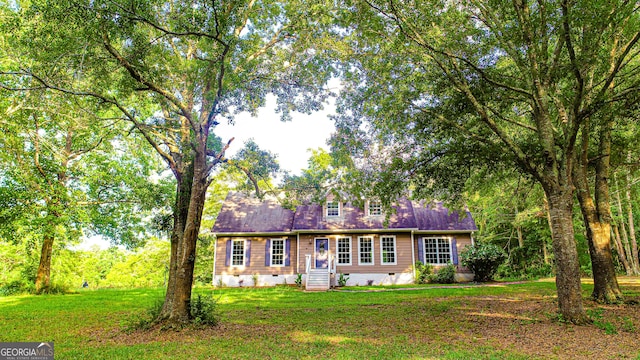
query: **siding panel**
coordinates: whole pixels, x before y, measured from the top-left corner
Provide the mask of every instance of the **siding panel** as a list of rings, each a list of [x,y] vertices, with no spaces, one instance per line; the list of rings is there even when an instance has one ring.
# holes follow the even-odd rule
[[[295,262],[291,262],[289,266],[266,266],[266,254],[267,256],[266,243],[267,239],[272,239],[272,237],[220,237],[216,243],[216,260],[215,275],[251,275],[255,274],[262,275],[288,275],[295,274]],[[239,267],[235,267],[227,266],[225,259],[227,251],[227,245],[231,239],[240,239],[251,240],[251,257],[250,262],[251,266]],[[290,251],[289,256],[292,260],[297,258],[296,249],[296,237],[286,237],[291,244],[289,248]],[[284,237],[273,237],[274,238],[282,239]]]
[[[354,234],[333,234],[329,235],[317,234],[308,234],[300,235],[300,253],[299,264],[301,273],[305,273],[305,255],[312,255],[312,268],[314,264],[313,258],[314,254],[314,240],[317,238],[329,238],[329,250],[334,256],[336,253],[336,239],[339,237],[351,237],[351,261],[352,265],[337,265],[337,273],[408,273],[412,272],[412,264],[411,235],[408,233],[399,233],[377,234],[356,233]],[[395,235],[396,239],[396,265],[382,265],[380,259],[380,236]],[[374,265],[358,265],[358,242],[357,240],[359,236],[365,236],[372,237],[374,242]]]

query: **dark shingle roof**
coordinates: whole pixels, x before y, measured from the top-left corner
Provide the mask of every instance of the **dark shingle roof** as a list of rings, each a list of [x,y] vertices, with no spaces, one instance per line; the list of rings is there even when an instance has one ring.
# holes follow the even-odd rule
[[[413,229],[421,231],[475,231],[477,228],[471,214],[467,212],[465,217],[460,218],[457,212],[451,212],[439,203],[413,202],[407,199],[400,199],[395,207],[396,212],[390,216],[389,221],[385,226],[384,222],[385,216],[366,216],[363,210],[356,207],[349,203],[344,204],[341,209],[341,217],[328,219],[324,215],[322,205],[301,205],[294,211],[283,208],[275,198],[266,198],[262,201],[253,196],[237,192],[230,192],[225,200],[212,231],[216,233],[278,233],[296,231],[331,230],[371,230],[394,229]]]
[[[414,202],[413,205],[414,213],[419,230],[426,231],[438,231],[447,230],[462,231],[466,230],[471,231],[476,231],[477,229],[476,225],[470,213],[467,211],[464,217],[459,216],[458,212],[451,212],[440,202]]]
[[[212,231],[216,233],[232,233],[245,232],[249,233],[290,232],[293,221],[294,211],[283,208],[276,199],[267,197],[262,201],[256,197],[237,192],[229,192],[219,213]]]
[[[411,202],[405,199],[401,199],[395,207],[396,212],[390,216],[388,226],[384,226],[385,216],[366,216],[363,210],[356,207],[349,203],[343,205],[341,209],[341,216],[334,219],[327,219],[324,215],[322,205],[306,205],[298,207],[295,214],[293,228],[295,230],[337,230],[342,229],[346,230],[365,229],[405,229],[416,228],[416,223],[413,214],[413,210]]]

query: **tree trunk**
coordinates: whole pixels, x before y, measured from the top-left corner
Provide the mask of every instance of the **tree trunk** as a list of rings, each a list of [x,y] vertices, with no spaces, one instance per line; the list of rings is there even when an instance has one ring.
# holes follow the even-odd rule
[[[196,248],[206,194],[207,182],[207,172],[206,153],[203,148],[193,154],[195,158],[183,174],[177,177],[181,179],[178,183],[174,224],[174,229],[172,233],[171,258],[169,281],[160,320],[165,319],[174,324],[182,324],[187,322],[191,319],[190,304],[196,255]]]
[[[52,234],[45,234],[41,250],[41,254],[35,282],[36,293],[39,294],[48,292],[50,288],[50,284],[51,262],[54,237]]]
[[[619,215],[622,220],[620,222],[620,232],[622,235],[621,237],[626,254],[628,260],[629,260],[633,275],[638,275],[639,273],[638,265],[631,249],[625,225],[624,220],[623,210],[620,195],[619,196],[620,189],[617,185],[618,191],[616,192],[616,196],[618,211]]]
[[[589,190],[587,169],[588,163],[587,153],[589,140],[585,130],[583,140],[583,150],[580,157],[575,161],[572,176],[584,221],[591,260],[594,285],[592,297],[595,301],[609,303],[616,302],[622,299],[622,294],[617,281],[611,248],[611,216],[610,212],[608,184],[610,141],[610,132],[606,125],[601,129],[600,136],[599,152],[601,156],[596,160],[595,191],[595,203]]]
[[[160,320],[167,319],[175,319],[175,303],[178,296],[176,287],[178,270],[178,254],[184,240],[184,234],[185,226],[189,209],[189,201],[191,197],[193,178],[193,164],[189,164],[182,172],[174,174],[177,180],[176,189],[176,197],[173,212],[174,219],[171,235],[169,274],[165,298],[162,310],[160,316]]]
[[[622,263],[624,268],[627,275],[632,275],[633,271],[629,263],[623,246],[621,241],[620,236],[617,225],[612,224],[612,231],[613,235],[612,236],[615,242],[616,248],[620,262]]]
[[[585,225],[591,260],[594,283],[594,289],[592,295],[593,299],[597,301],[609,303],[619,301],[622,297],[622,293],[619,288],[615,272],[610,244],[611,227],[609,223],[602,222],[597,219],[595,208],[590,198],[584,195],[579,195],[581,208]]]
[[[627,168],[626,179],[626,183],[625,192],[627,204],[627,212],[629,232],[629,240],[631,247],[633,261],[636,266],[636,274],[640,273],[640,261],[638,251],[637,239],[636,239],[634,222],[633,211],[633,205],[631,199],[631,180],[629,175],[629,171]],[[627,159],[630,163],[631,159],[631,153],[628,153]]]
[[[589,320],[582,305],[582,290],[580,280],[580,265],[578,261],[578,252],[574,235],[573,224],[573,195],[569,186],[558,186],[544,191],[550,191],[547,195],[549,202],[549,216],[551,220],[551,225],[553,240],[553,249],[556,259],[556,285],[558,293],[558,304],[560,311],[565,320],[575,324],[587,324]]]
[[[553,240],[553,228],[551,223],[551,219],[549,209],[547,197],[546,192],[543,198],[543,205],[551,235],[551,236]],[[544,263],[548,265],[550,262],[547,247],[547,242],[546,238],[542,240],[542,248]]]
[[[586,324],[590,322],[584,310],[582,300],[579,263],[576,244],[574,235],[572,209],[573,201],[572,191],[570,186],[555,185],[544,189],[547,194],[552,231],[553,246],[556,260],[556,282],[559,306],[559,310],[565,321],[577,324]]]

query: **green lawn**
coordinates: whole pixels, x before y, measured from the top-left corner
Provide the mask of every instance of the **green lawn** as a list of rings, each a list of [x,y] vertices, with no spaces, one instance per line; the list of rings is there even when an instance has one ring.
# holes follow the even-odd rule
[[[637,305],[603,307],[587,302],[588,307],[597,309],[599,324],[609,324],[609,330],[604,326],[577,327],[559,323],[555,315],[554,282],[531,282],[491,287],[427,287],[417,290],[367,292],[362,288],[352,288],[338,292],[306,293],[291,287],[226,289],[196,289],[197,293],[210,294],[217,298],[221,322],[217,328],[124,333],[123,327],[127,320],[149,308],[162,297],[163,289],[116,290],[112,289],[88,290],[69,295],[39,296],[26,295],[0,298],[0,341],[54,341],[56,359],[243,359],[270,358],[407,359],[430,358],[459,359],[526,359],[530,358],[623,356],[638,358],[636,327],[640,328]],[[607,340],[620,345],[617,353],[594,353],[591,345],[580,346],[583,334],[595,333],[593,341]],[[565,340],[578,344],[574,349],[565,350],[561,346],[545,344],[545,331],[573,336]],[[625,291],[629,296],[638,297],[638,285],[625,286]],[[584,284],[585,297],[590,293],[590,285]],[[623,346],[628,340],[634,347],[628,349]],[[612,326],[617,334],[609,335]]]

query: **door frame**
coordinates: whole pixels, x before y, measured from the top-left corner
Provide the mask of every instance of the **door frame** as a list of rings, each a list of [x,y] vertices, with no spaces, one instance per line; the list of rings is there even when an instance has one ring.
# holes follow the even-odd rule
[[[317,265],[317,261],[318,252],[317,254],[318,242],[321,240],[326,241],[327,247],[327,257],[325,261],[326,261],[326,267],[320,267],[323,268],[328,268],[329,266],[330,245],[330,239],[327,237],[316,237],[318,238],[314,238],[314,245],[313,243],[314,249],[313,264],[313,268],[318,268]]]

